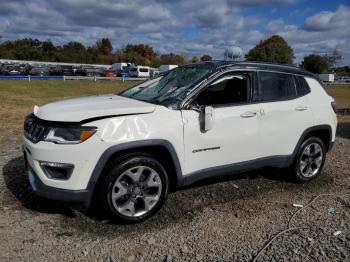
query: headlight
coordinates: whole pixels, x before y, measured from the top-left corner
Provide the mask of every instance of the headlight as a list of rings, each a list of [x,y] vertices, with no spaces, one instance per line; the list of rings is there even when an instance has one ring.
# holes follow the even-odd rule
[[[86,140],[92,136],[97,130],[97,128],[95,127],[69,127],[65,128],[59,127],[54,127],[50,129],[48,133],[43,140],[52,142],[60,144],[75,144],[80,143]]]

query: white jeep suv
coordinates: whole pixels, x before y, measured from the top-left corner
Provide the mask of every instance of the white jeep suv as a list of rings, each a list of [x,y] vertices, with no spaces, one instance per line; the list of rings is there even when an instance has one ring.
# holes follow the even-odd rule
[[[320,174],[325,162],[326,152],[330,150],[334,142],[337,124],[334,100],[326,92],[315,75],[295,67],[251,62],[219,62],[193,64],[179,67],[129,89],[118,95],[93,96],[51,103],[35,109],[25,120],[23,150],[30,183],[35,192],[42,197],[82,204],[86,209],[93,203],[101,207],[113,218],[123,222],[137,222],[151,216],[162,206],[169,192],[205,179],[230,175],[266,167],[284,168],[300,182],[312,180]]]

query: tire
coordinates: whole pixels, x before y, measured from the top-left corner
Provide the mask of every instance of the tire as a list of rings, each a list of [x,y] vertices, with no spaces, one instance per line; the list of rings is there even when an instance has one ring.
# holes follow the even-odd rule
[[[320,138],[314,137],[310,137],[303,142],[297,153],[293,163],[289,169],[292,178],[298,182],[303,183],[313,180],[321,174],[325,163],[326,155],[326,150],[324,144]]]
[[[165,169],[160,162],[150,155],[142,153],[134,153],[119,158],[111,162],[107,168],[106,175],[98,193],[99,197],[98,204],[102,206],[107,216],[114,221],[120,223],[135,223],[140,222],[154,215],[163,205],[168,194],[169,182],[168,176]]]

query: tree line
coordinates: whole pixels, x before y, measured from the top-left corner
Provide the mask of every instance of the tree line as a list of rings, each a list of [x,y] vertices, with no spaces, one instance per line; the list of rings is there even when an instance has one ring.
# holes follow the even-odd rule
[[[6,41],[0,44],[0,58],[20,60],[28,60],[58,62],[98,64],[111,64],[117,62],[130,62],[139,65],[145,65],[154,67],[158,67],[162,64],[173,64],[182,65],[188,63],[195,63],[199,61],[208,61],[212,59],[211,55],[205,54],[200,57],[194,56],[189,59],[184,55],[172,53],[166,54],[159,54],[154,50],[152,46],[145,44],[128,44],[114,51],[113,46],[108,38],[103,38],[99,40],[92,46],[86,47],[81,43],[76,41],[71,41],[62,45],[56,45],[49,40],[43,41],[37,39],[25,38],[12,41]],[[280,36],[274,35],[266,39],[261,41],[245,55],[245,59],[249,61],[259,61],[284,64],[292,64],[295,58],[293,48]],[[343,58],[339,52],[335,51],[331,54],[327,54],[323,55],[313,54],[306,56],[301,63],[300,66],[312,72],[317,73],[328,72],[336,62],[340,61]]]
[[[80,63],[93,64],[111,64],[117,62],[129,62],[141,65],[145,65],[154,67],[158,67],[162,64],[176,64],[180,65],[188,63],[195,63],[201,60],[211,60],[210,55],[204,55],[200,57],[195,56],[190,59],[181,54],[170,53],[168,54],[159,54],[150,46],[146,44],[128,44],[114,51],[111,43],[108,38],[103,38],[99,40],[92,46],[86,47],[81,43],[76,41],[71,41],[62,45],[56,45],[49,40],[43,41],[37,39],[27,38],[10,41],[6,41],[0,44],[0,58],[6,59],[23,60],[43,61],[54,62]]]

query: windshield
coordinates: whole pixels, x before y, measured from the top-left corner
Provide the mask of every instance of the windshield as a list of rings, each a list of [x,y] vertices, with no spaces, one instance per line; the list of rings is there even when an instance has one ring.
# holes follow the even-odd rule
[[[160,104],[164,104],[167,100],[175,99],[190,87],[201,79],[208,74],[211,68],[202,66],[195,65],[193,66],[189,66],[179,67],[171,70],[166,74],[147,81],[141,84],[131,88],[125,91],[120,94],[122,96],[131,98],[147,102],[155,103]]]

